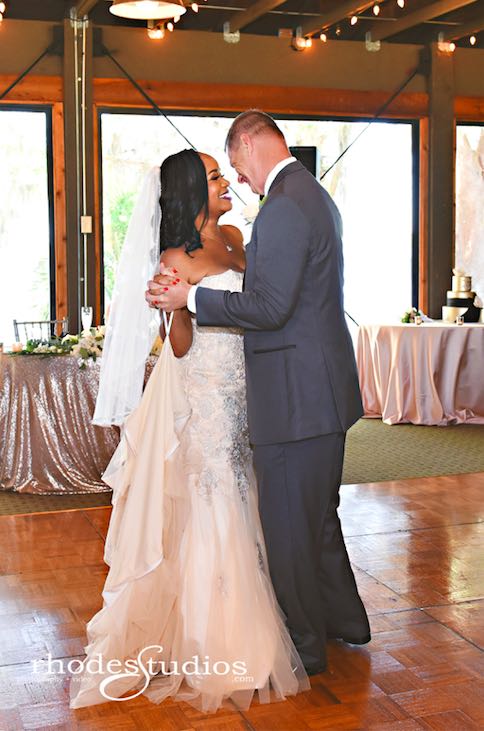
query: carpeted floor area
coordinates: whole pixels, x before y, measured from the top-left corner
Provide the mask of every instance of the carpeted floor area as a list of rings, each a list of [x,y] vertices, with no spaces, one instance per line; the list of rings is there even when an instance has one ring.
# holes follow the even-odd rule
[[[348,433],[343,479],[343,484],[358,484],[421,477],[484,472],[484,426],[463,425],[443,427],[430,427],[410,425],[387,425],[376,419],[361,419]],[[71,495],[39,495],[0,490],[0,515],[7,515],[93,508],[111,504],[111,491],[91,494]]]
[[[433,426],[418,426],[410,424],[387,425],[378,419],[361,419],[348,432],[343,479],[343,484],[354,484],[411,478],[482,472],[484,468],[484,425],[461,425],[441,427]]]

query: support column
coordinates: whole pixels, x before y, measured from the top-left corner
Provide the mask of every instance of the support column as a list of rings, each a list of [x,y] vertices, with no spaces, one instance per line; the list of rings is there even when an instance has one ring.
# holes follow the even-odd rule
[[[439,51],[437,44],[432,44],[429,83],[428,173],[428,210],[427,273],[428,313],[432,318],[441,319],[441,307],[445,304],[446,294],[451,284],[451,271],[454,264],[455,202],[455,138],[453,53]]]
[[[94,233],[82,233],[89,229],[85,222],[81,231],[81,216],[85,215],[93,217],[94,205],[93,117],[92,112],[92,78],[93,74],[92,27],[88,20],[77,20],[72,18],[64,20],[64,114],[67,262],[69,331],[73,334],[81,329],[80,308],[85,305],[93,307],[93,323],[98,322],[99,315],[96,311],[96,289]],[[94,222],[92,217],[92,232],[94,232]]]

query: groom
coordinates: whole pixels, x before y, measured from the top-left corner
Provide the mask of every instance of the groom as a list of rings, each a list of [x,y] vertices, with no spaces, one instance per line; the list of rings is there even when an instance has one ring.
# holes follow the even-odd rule
[[[271,578],[294,643],[309,674],[315,674],[326,669],[326,638],[338,638],[361,645],[371,640],[369,625],[348,558],[337,513],[346,431],[362,416],[362,409],[354,353],[343,310],[343,264],[340,215],[334,202],[317,180],[290,154],[283,135],[272,118],[261,111],[248,111],[235,118],[225,142],[230,161],[237,173],[239,182],[247,182],[253,191],[267,198],[254,224],[252,238],[246,249],[246,272],[243,293],[215,290],[182,282],[164,292],[161,286],[172,284],[171,270],[164,269],[146,296],[149,303],[156,301],[168,312],[186,306],[195,313],[199,326],[244,327],[249,431],[259,492],[259,507],[267,548]]]

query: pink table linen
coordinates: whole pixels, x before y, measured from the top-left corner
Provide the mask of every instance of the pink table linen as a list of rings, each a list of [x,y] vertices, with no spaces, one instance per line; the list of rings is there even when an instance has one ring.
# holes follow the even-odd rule
[[[383,325],[365,325],[360,327],[358,338],[357,360],[365,417],[381,418],[387,424],[407,423],[442,426],[461,423],[484,424],[484,324],[465,324],[461,326],[441,323],[426,323],[419,326],[411,324]]]

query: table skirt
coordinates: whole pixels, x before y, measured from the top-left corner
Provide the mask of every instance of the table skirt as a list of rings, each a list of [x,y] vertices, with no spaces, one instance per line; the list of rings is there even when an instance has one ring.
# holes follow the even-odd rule
[[[2,439],[0,458],[0,489],[39,494],[67,494],[101,492],[111,489],[100,479],[119,441],[119,429],[115,427],[106,428],[94,426],[91,421],[98,389],[100,361],[83,370],[79,368],[78,359],[72,356],[12,356],[4,354],[0,356],[0,432]],[[147,375],[151,372],[155,359],[150,359]]]
[[[406,423],[441,426],[461,423],[484,424],[484,326],[480,324],[457,326],[439,324],[403,325],[392,326],[372,325],[361,326],[358,339],[357,358],[365,417],[379,417],[387,424]]]

